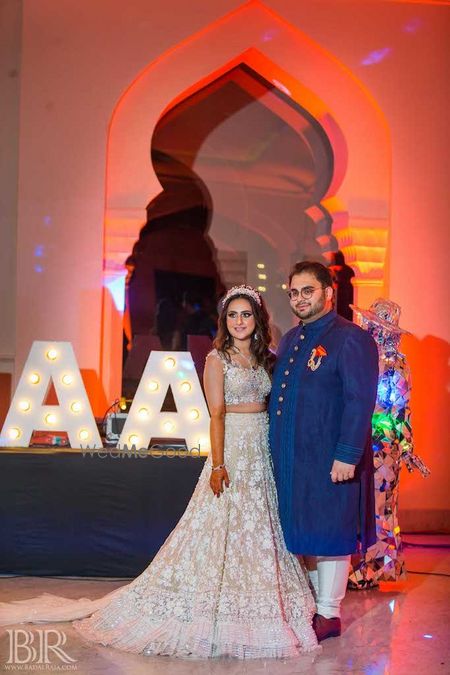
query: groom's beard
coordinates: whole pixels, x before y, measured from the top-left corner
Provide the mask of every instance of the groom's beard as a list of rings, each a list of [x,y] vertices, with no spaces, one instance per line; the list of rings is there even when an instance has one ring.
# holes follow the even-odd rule
[[[325,306],[326,302],[325,290],[322,290],[322,292],[318,299],[314,301],[312,300],[306,300],[302,298],[292,310],[295,315],[299,318],[303,320],[312,318],[318,314],[322,312]]]

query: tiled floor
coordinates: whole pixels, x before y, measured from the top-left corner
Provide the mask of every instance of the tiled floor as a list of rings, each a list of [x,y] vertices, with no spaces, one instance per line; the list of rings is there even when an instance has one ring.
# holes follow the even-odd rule
[[[79,675],[248,675],[293,675],[301,672],[316,675],[333,675],[337,673],[357,673],[373,675],[436,675],[450,672],[449,626],[450,620],[450,548],[450,537],[423,537],[408,535],[404,540],[421,545],[406,548],[408,569],[433,574],[409,574],[407,582],[400,588],[391,585],[378,590],[359,592],[348,592],[343,609],[343,636],[325,641],[320,654],[297,659],[242,662],[227,660],[206,661],[173,659],[166,657],[141,657],[86,643],[77,635],[69,624],[54,624],[53,627],[64,630],[68,639],[63,649],[76,661],[72,670],[64,670]],[[97,597],[121,585],[124,581],[26,578],[0,578],[0,600],[21,599],[47,592],[68,597]],[[3,628],[0,637],[0,672],[30,673],[30,667],[6,664],[9,657],[9,636]],[[57,672],[58,664],[33,664],[33,672]],[[38,629],[28,624],[27,629]]]

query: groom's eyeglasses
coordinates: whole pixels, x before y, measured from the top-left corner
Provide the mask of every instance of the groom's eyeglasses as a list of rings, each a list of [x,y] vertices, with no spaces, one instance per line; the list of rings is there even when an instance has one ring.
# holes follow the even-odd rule
[[[316,290],[325,288],[322,286],[318,287],[306,286],[299,290],[294,288],[287,291],[287,296],[288,294],[290,300],[297,300],[300,295],[304,299],[310,299]]]

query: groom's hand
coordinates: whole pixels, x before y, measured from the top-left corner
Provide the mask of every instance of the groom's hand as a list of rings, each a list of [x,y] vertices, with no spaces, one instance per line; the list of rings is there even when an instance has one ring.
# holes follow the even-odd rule
[[[334,460],[331,472],[330,472],[332,483],[341,482],[348,480],[350,480],[354,477],[355,471],[355,465],[342,462],[338,460]]]

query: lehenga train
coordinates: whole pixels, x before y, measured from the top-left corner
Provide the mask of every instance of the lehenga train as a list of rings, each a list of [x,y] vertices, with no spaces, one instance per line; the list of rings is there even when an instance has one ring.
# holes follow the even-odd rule
[[[34,599],[0,604],[0,625],[28,622],[74,621],[77,632],[91,641],[138,654],[202,657],[230,656],[239,658],[290,657],[316,649],[317,641],[311,626],[314,604],[304,568],[286,549],[278,516],[277,499],[268,444],[268,413],[258,413],[228,413],[225,417],[225,444],[224,455],[231,482],[219,498],[214,496],[209,486],[210,458],[206,461],[193,495],[183,516],[147,569],[130,583],[97,600],[80,599],[73,601],[46,594]]]

